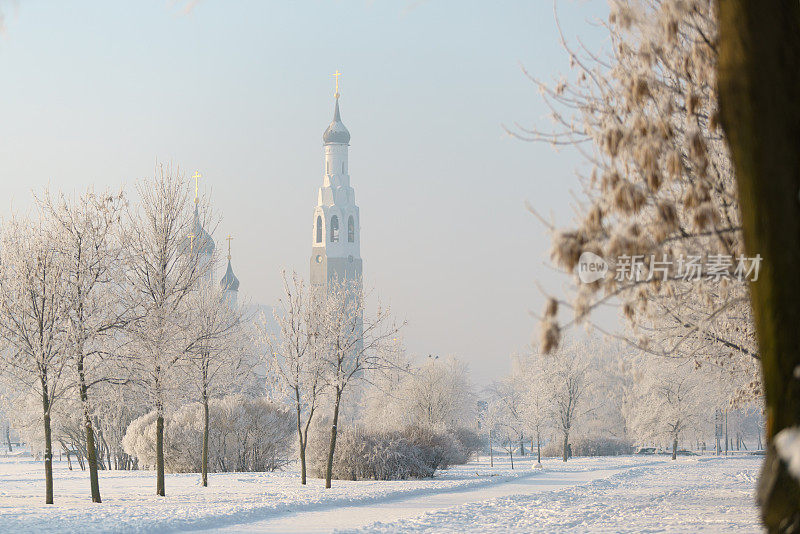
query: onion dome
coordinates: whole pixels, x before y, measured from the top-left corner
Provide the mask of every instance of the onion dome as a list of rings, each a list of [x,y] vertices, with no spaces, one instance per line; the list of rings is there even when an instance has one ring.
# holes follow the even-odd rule
[[[339,108],[338,93],[336,99],[334,115],[332,122],[325,131],[323,137],[324,144],[349,144],[350,138],[350,133],[342,122],[341,120]]]
[[[228,260],[227,269],[225,274],[221,280],[220,283],[221,288],[226,291],[238,291],[239,286],[240,282],[233,272],[230,257]]]
[[[195,203],[194,221],[192,238],[192,247],[201,255],[212,255],[215,249],[215,244],[211,236],[203,227],[200,221],[198,205]]]

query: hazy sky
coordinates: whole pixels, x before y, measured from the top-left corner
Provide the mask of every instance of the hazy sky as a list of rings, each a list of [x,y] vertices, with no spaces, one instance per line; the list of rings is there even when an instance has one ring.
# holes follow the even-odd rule
[[[0,214],[23,210],[30,204],[30,191],[48,185],[69,191],[127,185],[152,173],[156,158],[204,174],[203,186],[223,219],[215,237],[222,248],[225,234],[233,234],[234,268],[241,281],[240,293],[258,303],[273,304],[280,293],[280,269],[289,268],[308,276],[313,211],[323,172],[322,134],[333,114],[333,72],[341,70],[341,116],[351,133],[350,174],[360,208],[365,281],[408,322],[403,338],[413,354],[454,354],[468,361],[478,381],[485,382],[509,371],[508,354],[530,342],[535,325],[528,310],[541,310],[543,302],[534,282],[556,290],[564,281],[546,265],[550,242],[543,227],[524,209],[525,200],[562,222],[569,222],[571,198],[581,160],[576,154],[509,138],[500,125],[514,123],[551,125],[537,89],[522,75],[521,64],[538,77],[551,80],[568,71],[568,59],[560,48],[551,0],[307,1],[255,1],[17,2],[0,2],[7,29],[0,36],[0,184],[6,196]],[[595,49],[606,45],[602,31],[593,24],[608,13],[605,0],[558,0],[559,15],[566,34]]]

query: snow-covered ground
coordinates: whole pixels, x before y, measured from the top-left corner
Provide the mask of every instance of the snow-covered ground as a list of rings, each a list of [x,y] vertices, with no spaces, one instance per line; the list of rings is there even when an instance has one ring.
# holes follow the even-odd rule
[[[55,463],[55,505],[45,507],[42,464],[29,458],[0,458],[0,532],[156,532],[192,530],[239,532],[266,532],[356,530],[369,532],[558,531],[570,530],[589,531],[758,531],[757,513],[752,496],[760,459],[752,457],[724,458],[681,458],[676,462],[652,457],[577,458],[566,464],[554,459],[546,459],[543,470],[532,469],[529,460],[518,461],[513,472],[505,459],[499,459],[491,469],[486,459],[446,471],[431,480],[395,481],[335,481],[333,490],[325,490],[321,481],[312,479],[307,487],[300,487],[296,472],[211,474],[209,488],[202,488],[197,474],[167,475],[167,498],[154,496],[155,480],[153,471],[100,472],[104,503],[95,505],[89,501],[87,473],[67,470],[65,463]]]

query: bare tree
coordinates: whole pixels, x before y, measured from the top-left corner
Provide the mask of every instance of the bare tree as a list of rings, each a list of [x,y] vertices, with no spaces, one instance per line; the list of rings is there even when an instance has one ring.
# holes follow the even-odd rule
[[[301,484],[306,485],[307,473],[306,452],[309,431],[325,385],[322,352],[323,347],[322,316],[324,299],[319,295],[315,295],[315,288],[309,289],[295,272],[289,279],[283,271],[284,294],[273,314],[278,326],[278,332],[269,332],[265,316],[257,326],[257,341],[265,347],[268,372],[274,381],[274,391],[283,401],[288,395],[294,407],[301,473]]]
[[[107,339],[124,324],[125,310],[120,304],[118,290],[121,281],[118,276],[121,247],[119,242],[121,213],[124,207],[124,197],[120,194],[102,193],[97,195],[90,191],[72,202],[62,195],[55,199],[47,191],[37,200],[49,239],[64,261],[65,283],[64,287],[65,317],[67,321],[68,351],[77,380],[77,388],[82,408],[87,462],[89,470],[92,502],[101,502],[98,475],[98,466],[89,389],[107,377],[98,376],[96,360],[104,355]]]
[[[203,408],[203,440],[201,464],[203,486],[208,487],[209,424],[209,400],[222,393],[230,393],[230,386],[249,370],[245,357],[243,341],[243,313],[240,308],[224,297],[224,290],[208,283],[201,282],[188,298],[189,340],[185,352],[189,354],[188,363],[193,369],[194,383],[197,387]]]
[[[504,437],[503,443],[509,455],[512,470],[514,469],[513,452],[515,445],[522,440],[525,425],[523,416],[524,410],[524,402],[523,391],[514,384],[513,375],[493,384],[489,389],[492,399],[498,409],[498,415],[496,425]]]
[[[157,495],[165,496],[164,471],[164,415],[169,396],[174,390],[173,376],[178,364],[186,361],[189,356],[185,349],[190,342],[187,337],[189,319],[186,307],[189,296],[210,268],[210,263],[200,260],[209,247],[210,238],[204,231],[197,201],[193,217],[187,189],[181,172],[159,163],[154,179],[138,183],[137,188],[141,201],[137,209],[129,209],[125,237],[127,287],[130,304],[136,311],[134,319],[128,323],[127,331],[130,339],[128,350],[148,403],[157,413],[156,444]]]
[[[524,426],[529,434],[536,439],[537,455],[537,463],[541,466],[541,443],[543,434],[551,422],[551,416],[549,391],[547,391],[542,366],[538,359],[533,357],[515,359],[512,366],[512,383],[522,392],[523,400],[521,411],[521,416]]]
[[[587,394],[590,384],[590,365],[588,359],[588,353],[591,349],[591,345],[587,343],[568,342],[562,345],[550,355],[538,355],[538,364],[543,368],[542,385],[548,392],[550,399],[551,418],[563,438],[563,462],[567,461],[570,455],[570,434],[577,421],[591,411],[591,407]]]
[[[13,219],[4,224],[2,238],[2,261],[0,265],[0,339],[5,347],[3,351],[6,367],[21,388],[36,392],[40,398],[43,429],[46,504],[53,504],[53,493],[51,412],[54,404],[65,390],[65,367],[68,363],[65,347],[66,338],[65,259],[60,251],[50,241],[38,222]]]
[[[641,441],[666,437],[672,442],[672,460],[676,459],[679,441],[689,430],[698,428],[709,406],[713,406],[707,394],[710,382],[709,378],[687,366],[687,362],[677,361],[664,361],[660,358],[643,356],[646,361],[637,366],[635,379],[625,404],[627,424],[631,432]]]
[[[344,394],[353,383],[363,378],[365,372],[381,365],[383,352],[391,349],[393,341],[402,325],[398,325],[392,317],[388,308],[379,305],[374,316],[365,312],[365,294],[360,280],[332,281],[319,298],[324,310],[321,316],[321,329],[323,344],[323,363],[327,386],[332,397],[333,408],[330,443],[326,469],[326,487],[330,489],[341,402]]]

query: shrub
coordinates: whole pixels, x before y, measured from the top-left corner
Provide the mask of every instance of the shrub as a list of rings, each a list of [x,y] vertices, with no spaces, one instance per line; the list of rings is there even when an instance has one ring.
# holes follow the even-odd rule
[[[594,434],[596,435],[578,436],[570,440],[573,456],[610,456],[630,454],[634,451],[631,443],[628,439],[611,436]],[[547,444],[542,447],[542,456],[547,457],[562,457],[562,449],[563,443],[559,436],[555,439],[550,440]]]
[[[291,453],[293,424],[291,415],[287,410],[261,398],[252,398],[241,395],[232,395],[209,402],[209,470],[213,472],[238,471],[271,471],[281,467],[287,463]],[[203,431],[203,408],[201,403],[192,403],[184,406],[165,417],[164,449],[165,469],[169,472],[197,472],[201,470],[201,462]],[[129,425],[122,442],[125,451],[139,460],[140,465],[152,467],[155,463],[155,440],[156,412],[152,411],[135,420]]]
[[[422,426],[410,426],[400,431],[370,431],[359,425],[345,430],[339,429],[334,457],[332,477],[336,479],[357,480],[362,479],[391,480],[432,477],[437,469],[444,469],[452,465],[466,463],[480,442],[476,434],[470,431],[451,433]],[[309,446],[309,462],[311,476],[324,477],[329,447],[329,434],[319,431],[312,434]]]

